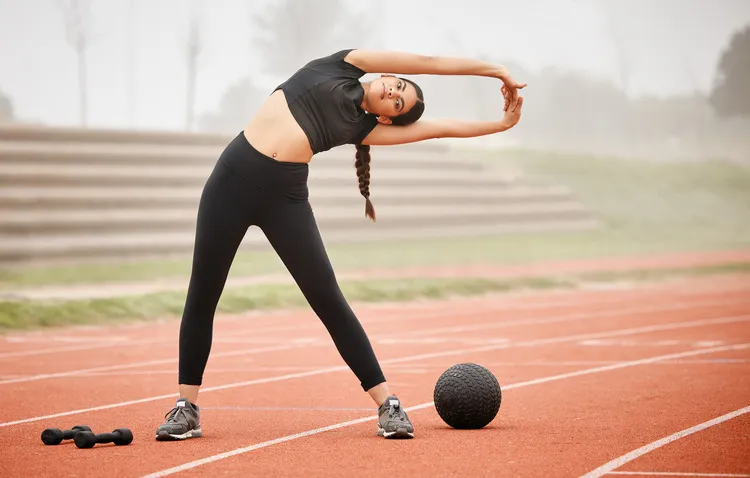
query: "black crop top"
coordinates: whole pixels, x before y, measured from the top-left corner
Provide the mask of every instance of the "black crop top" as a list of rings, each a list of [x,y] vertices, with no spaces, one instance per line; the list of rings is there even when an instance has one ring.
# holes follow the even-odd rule
[[[313,153],[318,153],[343,144],[358,144],[377,126],[377,116],[365,112],[361,107],[364,94],[364,90],[359,80],[366,72],[344,60],[345,56],[353,49],[339,51],[329,56],[313,60],[305,65],[275,89],[283,91],[292,114],[308,138]]]

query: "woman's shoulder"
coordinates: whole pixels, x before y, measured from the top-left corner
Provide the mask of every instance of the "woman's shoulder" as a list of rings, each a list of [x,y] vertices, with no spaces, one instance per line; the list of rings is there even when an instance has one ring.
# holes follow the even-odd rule
[[[317,58],[307,63],[304,68],[312,68],[317,70],[321,70],[336,74],[344,73],[347,76],[357,79],[367,73],[345,59],[353,51],[357,48],[346,48],[322,57]]]

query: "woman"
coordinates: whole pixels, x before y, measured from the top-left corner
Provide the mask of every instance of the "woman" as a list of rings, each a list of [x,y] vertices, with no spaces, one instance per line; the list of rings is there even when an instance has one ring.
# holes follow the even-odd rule
[[[378,407],[378,435],[388,438],[412,438],[414,429],[398,398],[391,393],[367,336],[341,292],[325,250],[308,199],[308,164],[315,154],[343,144],[356,144],[356,170],[367,217],[376,220],[369,194],[370,146],[403,144],[435,138],[480,136],[508,130],[519,121],[523,100],[517,91],[527,85],[515,82],[504,67],[473,60],[353,49],[345,50],[309,62],[273,92],[251,122],[224,150],[206,183],[199,204],[192,270],[179,336],[179,397],[175,406],[166,416],[166,422],[157,428],[156,440],[177,440],[202,436],[197,398],[211,346],[214,314],[237,250],[249,226],[258,225],[292,275],[313,310],[323,322],[341,356]],[[499,78],[504,84],[501,89],[505,99],[503,119],[497,121],[469,122],[450,120],[417,122],[424,110],[423,92],[414,82],[386,74],[370,82],[359,82],[362,75],[375,72],[406,74],[471,75]]]

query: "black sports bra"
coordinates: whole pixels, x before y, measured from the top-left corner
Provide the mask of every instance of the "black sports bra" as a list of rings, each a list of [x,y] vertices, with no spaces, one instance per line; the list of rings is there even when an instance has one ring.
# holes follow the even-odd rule
[[[359,80],[366,72],[344,60],[345,56],[353,49],[339,51],[329,56],[313,60],[294,73],[290,78],[275,89],[283,91],[292,114],[308,138],[313,153],[318,153],[343,144],[359,144],[377,125],[377,116],[368,113],[361,108],[364,90]]]

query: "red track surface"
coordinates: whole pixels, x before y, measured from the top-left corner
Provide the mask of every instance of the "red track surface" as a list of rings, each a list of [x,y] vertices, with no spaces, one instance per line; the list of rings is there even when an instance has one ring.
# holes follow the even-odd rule
[[[217,318],[213,349],[200,399],[204,438],[175,443],[155,442],[153,433],[175,401],[178,322],[69,329],[10,335],[0,342],[0,459],[3,476],[98,476],[137,477],[185,466],[176,476],[563,476],[580,476],[652,442],[750,405],[750,278],[710,278],[624,289],[535,293],[412,304],[355,305],[392,387],[407,407],[416,428],[416,439],[391,442],[375,436],[375,407],[342,362],[320,322],[309,310]],[[616,471],[750,474],[750,412],[655,448],[619,466]],[[441,422],[430,402],[435,381],[445,368],[462,361],[481,363],[494,372],[503,387],[503,402],[497,418],[484,430],[454,431]],[[47,427],[67,428],[83,423],[102,433],[129,426],[136,440],[127,447],[101,445],[81,451],[69,442],[52,448],[41,444],[40,432]],[[321,428],[344,424],[327,432]]]

